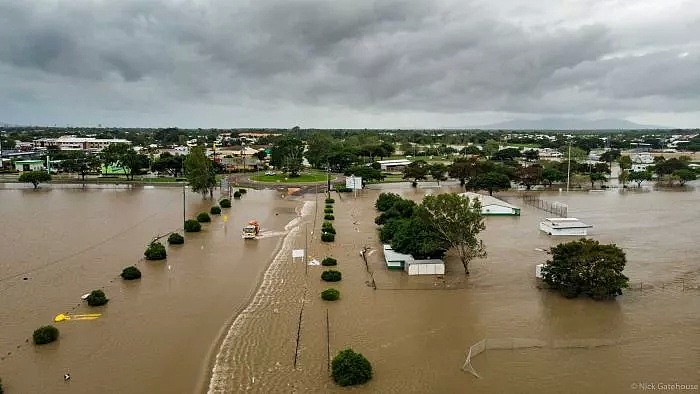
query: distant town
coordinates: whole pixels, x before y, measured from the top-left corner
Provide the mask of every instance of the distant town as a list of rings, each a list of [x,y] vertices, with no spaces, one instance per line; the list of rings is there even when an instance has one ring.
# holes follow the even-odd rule
[[[362,175],[365,182],[410,181],[455,179],[473,190],[497,190],[509,187],[542,188],[565,183],[574,187],[606,187],[609,179],[616,179],[624,188],[628,182],[665,181],[681,185],[695,178],[699,164],[695,154],[700,148],[700,132],[696,130],[544,131],[430,130],[325,130],[293,128],[289,129],[165,129],[45,128],[10,127],[0,130],[1,172],[7,175],[33,171],[44,171],[64,177],[101,178],[107,177],[176,178],[183,175],[183,158],[195,146],[201,146],[213,162],[217,174],[266,170],[288,173],[293,179],[301,169],[311,167],[324,171]],[[120,160],[106,153],[120,144],[135,154],[130,160]],[[500,179],[477,177],[489,173],[501,173]],[[659,161],[669,159],[665,164]]]

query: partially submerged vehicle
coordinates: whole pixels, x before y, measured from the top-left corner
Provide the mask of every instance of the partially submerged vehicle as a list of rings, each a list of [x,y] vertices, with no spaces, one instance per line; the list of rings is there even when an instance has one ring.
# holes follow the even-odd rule
[[[252,220],[247,224],[249,225],[244,226],[242,230],[242,238],[247,239],[254,239],[259,235],[260,227],[257,221],[256,220]]]

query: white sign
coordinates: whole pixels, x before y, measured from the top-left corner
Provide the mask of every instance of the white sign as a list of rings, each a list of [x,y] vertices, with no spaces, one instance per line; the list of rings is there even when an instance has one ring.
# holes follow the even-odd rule
[[[347,188],[355,190],[361,190],[362,188],[362,177],[357,177],[353,175],[346,177],[346,188]]]
[[[303,258],[304,256],[304,249],[294,249],[296,250],[292,250],[292,258]]]

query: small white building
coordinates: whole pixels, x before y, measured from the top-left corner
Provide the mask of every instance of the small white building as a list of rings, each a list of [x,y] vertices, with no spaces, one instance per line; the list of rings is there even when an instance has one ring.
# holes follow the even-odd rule
[[[16,171],[23,172],[36,171],[40,171],[44,170],[44,160],[16,160],[13,164]]]
[[[537,264],[535,268],[535,277],[538,279],[543,279],[542,270],[545,264]]]
[[[588,228],[593,226],[584,223],[576,218],[547,218],[540,222],[539,226],[540,230],[550,235],[559,236],[586,236]]]
[[[398,172],[402,171],[405,167],[411,163],[411,160],[405,159],[397,159],[395,160],[380,160],[376,162],[380,164],[380,169],[383,171],[394,171]]]
[[[481,205],[481,213],[484,215],[497,215],[520,216],[520,208],[492,196],[469,192],[468,192],[458,194],[463,197],[467,197],[471,200],[475,199],[479,201]]]
[[[390,245],[384,243],[383,249],[386,265],[388,269],[403,269],[406,262],[411,261],[414,259],[411,255],[399,253],[393,250]]]
[[[414,259],[405,262],[404,269],[409,275],[444,275],[445,271],[445,265],[443,260],[437,259],[416,260],[412,260]]]

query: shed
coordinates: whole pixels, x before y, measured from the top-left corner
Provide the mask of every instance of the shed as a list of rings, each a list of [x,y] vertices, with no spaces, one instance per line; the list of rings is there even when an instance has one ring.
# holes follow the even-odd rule
[[[383,171],[402,171],[405,167],[411,163],[411,161],[407,159],[394,159],[392,160],[380,160],[376,162],[380,164],[380,169]]]
[[[44,160],[19,160],[14,162],[14,166],[16,171],[24,172],[29,171],[40,171],[44,169]]]
[[[390,245],[384,243],[383,248],[386,265],[388,269],[403,269],[406,262],[413,260],[412,256],[396,252],[392,249]]]
[[[476,199],[480,202],[482,215],[497,215],[520,216],[520,208],[492,196],[469,192],[459,194],[460,196],[467,197],[471,200]]]
[[[588,229],[593,226],[585,223],[576,218],[545,218],[539,225],[540,230],[550,235],[561,236],[586,236]]]
[[[445,272],[445,265],[443,261],[439,259],[428,259],[424,260],[411,260],[405,262],[404,270],[410,275],[443,275]]]

